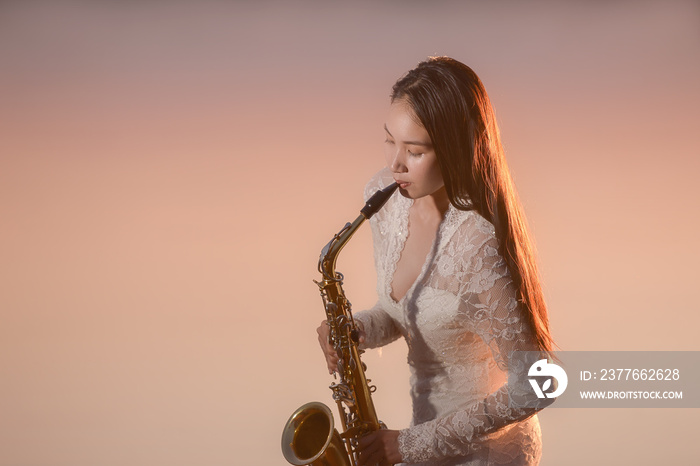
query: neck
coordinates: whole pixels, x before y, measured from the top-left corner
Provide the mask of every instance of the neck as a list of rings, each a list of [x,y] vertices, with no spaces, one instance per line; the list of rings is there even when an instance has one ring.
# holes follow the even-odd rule
[[[450,203],[444,186],[434,193],[424,197],[415,200],[414,203],[420,209],[425,212],[438,214],[442,218],[449,207]]]

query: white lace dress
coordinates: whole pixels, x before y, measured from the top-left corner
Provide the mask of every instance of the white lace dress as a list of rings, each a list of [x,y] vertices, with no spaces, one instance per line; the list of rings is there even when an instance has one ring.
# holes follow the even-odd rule
[[[461,211],[450,206],[439,228],[434,244],[416,281],[398,303],[391,298],[391,282],[408,233],[408,210],[413,201],[395,193],[383,208],[371,220],[377,275],[378,303],[371,309],[356,313],[354,318],[363,325],[366,333],[365,348],[384,346],[403,335],[408,345],[413,413],[412,426],[399,432],[399,451],[406,464],[443,465],[538,465],[541,453],[541,435],[536,410],[518,405],[514,385],[508,384],[509,354],[514,350],[535,350],[531,328],[525,321],[504,261],[499,255],[493,225],[474,211]],[[394,181],[386,168],[377,174],[367,185],[365,198]]]

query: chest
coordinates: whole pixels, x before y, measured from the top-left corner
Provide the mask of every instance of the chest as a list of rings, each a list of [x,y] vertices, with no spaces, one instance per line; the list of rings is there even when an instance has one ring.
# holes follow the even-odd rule
[[[401,300],[417,280],[422,270],[427,258],[433,247],[442,217],[438,216],[427,217],[423,216],[417,211],[409,209],[408,234],[400,250],[400,255],[391,280],[391,296],[396,302]]]

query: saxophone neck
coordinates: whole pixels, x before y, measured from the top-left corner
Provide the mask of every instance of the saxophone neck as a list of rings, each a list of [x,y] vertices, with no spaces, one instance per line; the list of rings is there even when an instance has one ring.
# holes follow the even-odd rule
[[[370,219],[375,213],[381,209],[398,187],[398,183],[393,183],[387,187],[376,192],[370,198],[365,205],[360,211],[360,215],[351,223],[347,223],[322,250],[319,260],[319,270],[326,278],[335,279],[335,265],[337,257],[345,245],[350,239],[365,220]]]
[[[323,249],[319,258],[319,270],[326,279],[335,279],[335,267],[338,256],[343,248],[366,219],[365,215],[360,215],[351,223],[347,223],[331,240]]]

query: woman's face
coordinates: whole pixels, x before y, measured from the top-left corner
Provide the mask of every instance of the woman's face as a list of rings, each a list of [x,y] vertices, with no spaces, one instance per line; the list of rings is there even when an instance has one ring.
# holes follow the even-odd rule
[[[432,143],[427,131],[420,123],[410,105],[403,99],[399,99],[391,104],[385,126],[386,135],[385,148],[386,163],[399,187],[402,195],[412,199],[416,199],[433,194],[445,186]]]

